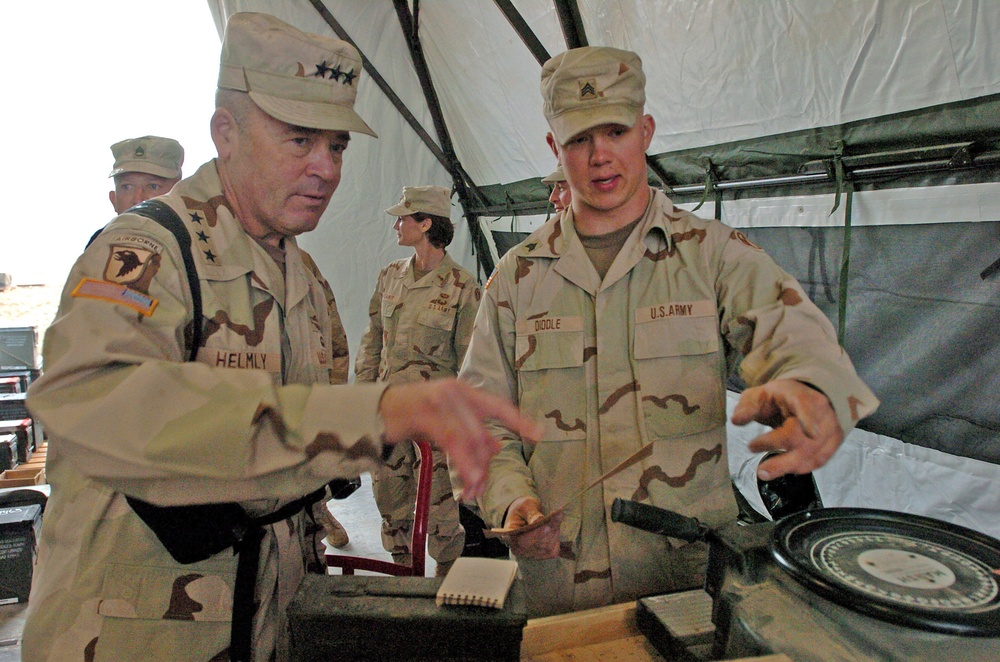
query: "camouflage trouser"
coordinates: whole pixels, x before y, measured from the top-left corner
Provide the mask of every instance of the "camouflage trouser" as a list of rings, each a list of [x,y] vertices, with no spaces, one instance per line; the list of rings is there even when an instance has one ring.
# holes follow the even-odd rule
[[[412,534],[417,480],[419,473],[419,456],[415,445],[411,443],[402,443],[395,446],[387,461],[372,473],[374,498],[382,517],[382,541],[385,549],[394,554],[411,554],[409,548]],[[445,454],[434,448],[432,458],[434,463],[428,525],[428,553],[438,564],[452,561],[460,556],[464,547],[465,533],[460,522],[458,504],[454,499]]]

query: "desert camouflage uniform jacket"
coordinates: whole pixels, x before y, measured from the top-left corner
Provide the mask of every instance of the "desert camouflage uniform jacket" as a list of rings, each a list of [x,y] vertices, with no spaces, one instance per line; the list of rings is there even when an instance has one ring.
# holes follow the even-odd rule
[[[404,383],[455,376],[468,346],[481,296],[481,290],[473,275],[458,264],[446,253],[442,262],[435,270],[415,282],[412,266],[414,257],[394,261],[380,271],[369,307],[369,324],[361,342],[356,362],[356,380]],[[377,471],[373,488],[383,520],[383,543],[388,551],[408,552],[413,523],[413,508],[416,495],[414,465],[416,453],[412,445],[399,445]],[[433,449],[434,469],[428,528],[428,552],[438,562],[451,562],[463,552],[465,536],[460,524],[457,504],[453,498],[446,457],[441,451]]]
[[[286,240],[286,275],[236,221],[224,196],[214,162],[210,162],[163,197],[189,228],[202,291],[204,339],[196,361],[189,362],[184,340],[191,335],[191,296],[176,240],[156,222],[126,213],[111,223],[72,267],[57,317],[45,334],[45,372],[28,393],[28,406],[49,434],[48,477],[53,489],[46,510],[23,642],[24,660],[227,660],[236,560],[230,548],[200,563],[179,565],[127,504],[125,494],[160,505],[238,501],[253,516],[263,515],[333,479],[370,469],[381,452],[378,386],[331,386],[331,368],[336,366],[330,296],[292,240]],[[285,611],[305,571],[301,514],[269,527],[261,548],[254,627],[254,659],[282,659],[286,652]]]
[[[481,296],[481,290],[473,275],[458,264],[446,253],[438,268],[415,282],[412,267],[413,257],[396,260],[381,270],[369,306],[369,324],[362,339],[355,367],[357,380],[370,382],[409,383],[456,375],[468,346]]]
[[[515,400],[526,414],[542,422],[545,432],[537,444],[523,443],[505,430],[503,448],[491,464],[487,488],[479,503],[488,521],[501,526],[508,505],[519,496],[537,495],[545,511],[559,507],[599,477],[650,443],[651,455],[589,491],[569,506],[561,529],[560,558],[544,561],[518,559],[527,583],[531,616],[627,601],[641,595],[697,585],[704,579],[705,545],[687,544],[610,521],[613,498],[633,499],[695,517],[711,527],[732,520],[736,513],[726,458],[725,379],[736,365],[747,384],[755,385],[777,377],[794,378],[817,387],[831,399],[845,434],[878,404],[836,342],[831,324],[791,277],[738,231],[674,208],[668,197],[654,190],[651,203],[602,282],[575,233],[571,211],[552,219],[504,256],[487,286],[461,376]]]

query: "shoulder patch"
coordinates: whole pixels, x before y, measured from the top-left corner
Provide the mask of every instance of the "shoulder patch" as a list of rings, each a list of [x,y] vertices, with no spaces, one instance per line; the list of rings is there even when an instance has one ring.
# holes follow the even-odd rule
[[[763,250],[762,248],[750,240],[748,237],[738,230],[733,230],[730,238],[737,240],[747,246],[753,249],[758,250]]]
[[[142,247],[129,243],[113,243],[110,247],[109,254],[103,275],[105,281],[126,285],[130,285],[141,280],[147,268],[152,262],[152,258],[159,253],[150,247]]]
[[[144,293],[133,290],[119,283],[83,278],[70,295],[74,297],[100,300],[123,305],[136,311],[147,317],[151,315],[158,304],[158,300],[150,297]]]
[[[488,290],[490,286],[498,272],[498,268],[495,267],[493,271],[487,280],[482,289],[484,290]]]

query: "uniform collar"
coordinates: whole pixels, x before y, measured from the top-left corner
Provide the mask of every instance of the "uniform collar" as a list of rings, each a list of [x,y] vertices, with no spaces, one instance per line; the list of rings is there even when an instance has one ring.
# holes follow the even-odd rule
[[[437,268],[427,274],[417,282],[413,277],[414,272],[413,269],[415,259],[415,255],[411,256],[405,260],[405,265],[403,269],[398,269],[393,276],[397,279],[403,280],[405,285],[409,287],[430,287],[431,285],[440,286],[451,270],[458,266],[446,251],[444,256]]]
[[[520,245],[511,250],[515,255],[532,258],[550,258],[557,259],[566,255],[574,243],[582,249],[573,224],[573,217],[571,208],[549,219],[545,224],[535,231]],[[641,236],[644,242],[651,232],[657,231],[667,243],[668,248],[672,245],[673,241],[667,224],[676,211],[672,202],[661,190],[651,187],[651,200],[634,236]],[[633,243],[631,237],[622,250],[627,250]]]

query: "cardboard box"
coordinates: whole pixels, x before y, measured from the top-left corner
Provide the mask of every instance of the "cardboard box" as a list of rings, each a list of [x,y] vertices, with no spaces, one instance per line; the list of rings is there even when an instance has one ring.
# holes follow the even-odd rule
[[[41,513],[42,509],[40,505],[28,505],[0,508],[0,604],[8,604],[28,601],[32,576],[41,524]]]
[[[36,369],[40,367],[40,360],[37,327],[12,327],[0,328],[0,369],[14,369],[23,368]]]

